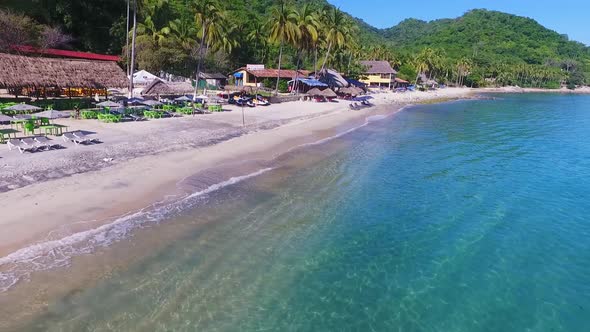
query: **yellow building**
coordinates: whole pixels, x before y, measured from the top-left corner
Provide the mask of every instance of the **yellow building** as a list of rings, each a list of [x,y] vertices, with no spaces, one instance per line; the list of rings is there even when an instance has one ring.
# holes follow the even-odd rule
[[[360,82],[367,84],[369,88],[386,88],[391,89],[395,84],[395,78],[397,73],[391,66],[388,61],[360,61],[361,65],[365,67],[366,71],[361,75]]]

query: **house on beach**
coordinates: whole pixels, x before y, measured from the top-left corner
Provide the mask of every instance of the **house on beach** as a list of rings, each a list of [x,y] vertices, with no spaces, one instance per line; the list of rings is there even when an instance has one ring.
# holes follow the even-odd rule
[[[361,61],[360,64],[366,68],[365,72],[361,76],[360,82],[367,84],[369,88],[386,88],[390,89],[394,86],[395,82],[395,77],[397,73],[391,66],[388,61]]]
[[[231,77],[235,82],[235,86],[245,86],[262,87],[262,82],[267,79],[271,79],[275,80],[280,77],[281,80],[289,81],[295,79],[296,76],[303,77],[308,77],[310,72],[305,70],[298,70],[300,71],[285,69],[268,69],[263,65],[249,65],[238,69],[231,73]]]

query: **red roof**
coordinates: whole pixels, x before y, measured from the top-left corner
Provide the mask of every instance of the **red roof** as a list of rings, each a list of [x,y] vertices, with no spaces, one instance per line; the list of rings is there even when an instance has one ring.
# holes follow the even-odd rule
[[[249,73],[259,78],[277,78],[279,73],[279,69],[268,69],[252,70],[248,70],[245,68],[240,68],[234,72],[245,70]],[[297,72],[295,70],[281,69],[280,72],[280,78],[293,78],[297,76]],[[306,70],[299,70],[298,76],[302,77],[306,77],[311,73]]]
[[[401,83],[411,83],[407,81],[396,77],[395,80],[396,82]]]
[[[117,62],[121,59],[119,56],[107,55],[92,53],[73,51],[62,50],[54,49],[39,49],[31,46],[21,45],[14,45],[10,47],[15,51],[22,52],[56,56],[70,58],[75,58],[92,60],[107,61],[113,61]]]

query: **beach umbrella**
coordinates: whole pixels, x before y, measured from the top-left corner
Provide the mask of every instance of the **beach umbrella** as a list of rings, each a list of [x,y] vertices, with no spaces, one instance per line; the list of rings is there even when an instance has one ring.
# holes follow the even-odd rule
[[[58,118],[69,117],[69,112],[63,112],[55,110],[49,110],[38,113],[37,113],[33,115],[39,118],[56,119]]]
[[[332,89],[328,88],[322,91],[321,90],[321,95],[328,98],[333,98],[337,97],[337,95]]]
[[[129,98],[126,100],[128,104],[143,104],[144,100],[145,99],[135,97],[133,98]]]
[[[191,99],[185,96],[180,96],[182,97],[179,97],[173,100],[178,101],[192,101]]]
[[[154,100],[147,100],[142,102],[141,103],[141,104],[149,106],[157,106],[162,105],[162,103],[158,101]]]
[[[194,98],[196,99],[200,99],[204,100],[209,98],[209,97],[205,95],[201,95]]]
[[[310,90],[307,93],[308,95],[313,96],[320,96],[322,95],[322,91],[317,88],[314,88]]]
[[[1,114],[0,115],[0,122],[9,122],[13,120],[14,120],[14,118]]]
[[[8,110],[20,112],[27,112],[32,111],[41,110],[42,108],[26,104],[22,103],[23,104],[19,104],[11,106],[5,109]]]
[[[96,106],[101,107],[122,107],[122,105],[111,101],[106,101],[96,104]]]
[[[18,114],[20,115],[16,115],[15,114],[14,119],[22,120],[23,119],[31,119],[32,117],[31,115],[27,114]]]

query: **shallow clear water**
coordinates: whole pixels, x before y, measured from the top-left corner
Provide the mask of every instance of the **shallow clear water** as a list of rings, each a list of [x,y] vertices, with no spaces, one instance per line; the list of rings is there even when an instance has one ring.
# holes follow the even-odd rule
[[[160,243],[96,283],[53,301],[46,312],[27,324],[24,330],[63,331],[100,330],[173,331],[585,331],[590,324],[590,96],[509,95],[493,100],[477,100],[414,107],[323,145],[295,153],[284,160],[286,166],[208,195],[208,207],[191,209],[134,237],[130,242],[138,246],[144,236],[168,235]]]

